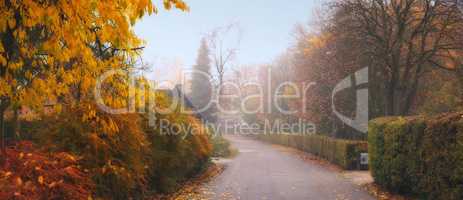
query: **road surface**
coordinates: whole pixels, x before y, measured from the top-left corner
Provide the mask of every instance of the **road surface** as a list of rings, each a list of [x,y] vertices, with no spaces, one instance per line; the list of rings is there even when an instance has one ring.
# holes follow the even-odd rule
[[[371,200],[375,199],[359,186],[342,177],[339,172],[334,171],[315,163],[306,162],[295,155],[279,150],[273,145],[258,141],[249,138],[237,136],[227,136],[234,147],[238,149],[240,153],[236,157],[225,162],[225,170],[219,175],[204,186],[208,190],[207,195],[208,199],[232,199],[255,200],[339,200],[345,199],[360,200]]]

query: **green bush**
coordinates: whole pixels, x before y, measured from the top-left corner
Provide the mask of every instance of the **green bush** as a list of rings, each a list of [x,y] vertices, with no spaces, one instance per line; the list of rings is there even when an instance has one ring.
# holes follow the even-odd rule
[[[221,136],[219,135],[215,136],[214,135],[211,139],[212,147],[212,156],[215,157],[222,157],[224,158],[229,157],[232,155],[232,151],[230,142]]]
[[[434,117],[426,117],[422,116],[402,118],[403,117],[389,118],[383,118],[372,120],[369,125],[369,134],[368,138],[369,144],[370,166],[375,182],[384,187],[394,192],[413,195],[423,199],[463,199],[463,113],[453,113],[441,115]]]
[[[360,168],[359,164],[360,154],[361,153],[367,152],[367,143],[363,141],[353,141],[331,138],[326,136],[314,135],[305,135],[283,134],[259,134],[257,137],[262,140],[273,143],[291,147],[316,155],[331,162],[340,166],[345,169],[350,170],[358,169]]]

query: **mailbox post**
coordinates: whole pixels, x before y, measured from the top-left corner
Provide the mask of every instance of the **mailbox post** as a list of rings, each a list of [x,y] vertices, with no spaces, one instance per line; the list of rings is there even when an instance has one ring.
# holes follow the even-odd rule
[[[368,153],[360,153],[360,169],[364,170],[367,169],[368,169],[369,160],[368,157]]]

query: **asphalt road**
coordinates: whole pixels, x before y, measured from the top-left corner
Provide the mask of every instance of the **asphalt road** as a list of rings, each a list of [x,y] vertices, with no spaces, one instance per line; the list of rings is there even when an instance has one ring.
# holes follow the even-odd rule
[[[359,186],[344,178],[337,172],[317,164],[304,161],[297,156],[282,151],[272,145],[244,137],[236,136],[227,136],[234,147],[238,149],[240,153],[234,158],[229,160],[225,160],[225,171],[210,182],[205,185],[208,191],[208,199],[232,199],[255,200],[339,200],[345,199],[360,200],[371,200],[376,199],[371,196]]]

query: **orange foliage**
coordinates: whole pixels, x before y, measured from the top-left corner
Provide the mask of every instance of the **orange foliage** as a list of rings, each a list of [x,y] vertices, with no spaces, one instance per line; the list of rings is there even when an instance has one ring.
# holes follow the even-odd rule
[[[42,152],[34,148],[32,142],[21,142],[12,147],[7,149],[8,161],[4,167],[0,168],[0,199],[83,199],[91,198],[91,192],[93,188],[93,182],[87,173],[83,172],[77,164],[78,160],[70,154],[66,153],[59,153],[51,155]]]

